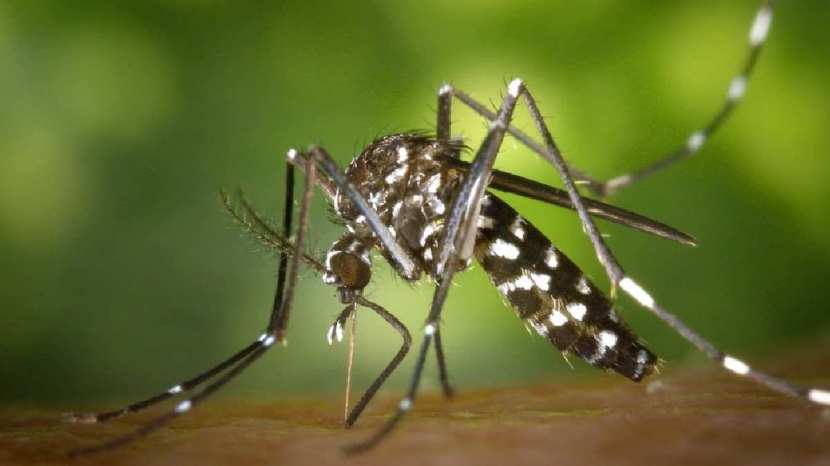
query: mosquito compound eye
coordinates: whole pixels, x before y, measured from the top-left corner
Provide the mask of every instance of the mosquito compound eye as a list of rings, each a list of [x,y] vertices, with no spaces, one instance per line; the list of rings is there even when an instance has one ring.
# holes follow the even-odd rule
[[[369,265],[361,257],[352,253],[342,252],[333,256],[329,262],[331,269],[331,273],[337,277],[337,281],[338,286],[337,290],[339,299],[341,303],[347,303],[354,302],[361,292],[369,282],[371,277],[371,270]]]

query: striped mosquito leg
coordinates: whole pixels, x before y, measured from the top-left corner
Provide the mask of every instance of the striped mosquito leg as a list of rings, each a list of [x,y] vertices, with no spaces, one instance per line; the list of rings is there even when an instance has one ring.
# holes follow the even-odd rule
[[[672,152],[650,165],[636,172],[625,174],[604,182],[591,177],[571,166],[570,171],[573,177],[599,196],[607,196],[655,172],[693,155],[701,149],[717,129],[721,127],[744,96],[747,88],[749,79],[755,67],[772,22],[774,1],[769,0],[764,2],[756,14],[749,33],[749,49],[740,72],[730,83],[724,103],[712,119],[700,130],[693,132],[682,147]],[[465,105],[489,121],[496,119],[496,114],[469,95],[460,90],[445,86],[445,92],[450,93]],[[538,155],[545,157],[546,149],[544,145],[540,144],[527,134],[511,125],[507,130],[509,134]]]
[[[727,90],[726,97],[719,110],[704,127],[690,135],[684,145],[647,166],[634,172],[618,176],[600,184],[588,183],[589,188],[598,195],[607,196],[612,195],[622,189],[646,177],[664,169],[697,153],[711,137],[726,121],[745,94],[749,79],[756,65],[759,55],[768,35],[773,17],[773,6],[774,2],[770,0],[764,2],[757,12],[749,32],[748,38],[749,48],[740,71],[732,80]]]
[[[600,263],[604,268],[613,286],[623,279],[625,273],[601,236],[598,229],[588,213],[584,200],[577,190],[574,180],[570,172],[570,167],[566,164],[558,147],[544,120],[533,96],[522,82],[517,79],[520,83],[519,90],[526,103],[537,130],[540,134],[545,144],[545,149],[543,156],[558,172],[573,206],[577,213],[585,233],[590,240]]]
[[[129,414],[143,410],[178,395],[186,393],[250,355],[259,346],[259,342],[255,341],[221,363],[206,371],[192,378],[175,385],[166,391],[138,402],[133,403],[123,408],[100,413],[71,414],[66,417],[70,422],[83,423],[100,423]]]
[[[262,341],[255,341],[225,360],[208,370],[171,387],[167,391],[129,405],[120,409],[99,413],[71,414],[67,417],[69,421],[81,423],[98,423],[143,410],[178,395],[184,394],[232,366],[252,353]],[[286,237],[290,234],[293,203],[294,167],[290,164],[286,164],[286,196],[283,227],[283,232]],[[276,287],[275,302],[270,321],[272,326],[274,326],[278,309],[276,303],[282,299],[287,265],[287,254],[281,254],[278,269],[278,282]],[[223,194],[223,199],[227,199]]]
[[[438,140],[445,144],[449,144],[452,136],[451,131],[451,116],[453,92],[452,86],[448,84],[443,84],[438,91],[438,106],[437,111],[436,134]],[[442,390],[446,398],[452,398],[455,393],[450,384],[441,334],[439,327],[435,334],[435,347],[440,379]]]
[[[731,373],[748,378],[775,391],[822,405],[830,406],[830,391],[824,389],[803,387],[754,369],[742,360],[723,352],[690,328],[677,317],[660,306],[651,295],[630,277],[625,277],[619,284],[620,288],[672,328],[684,338]]]
[[[449,268],[451,254],[457,260],[464,261],[472,256],[476,234],[476,221],[489,177],[511,119],[523,85],[520,79],[514,79],[508,85],[508,89],[496,118],[490,122],[490,127],[473,160],[448,217],[435,268],[438,275],[444,275],[445,270],[454,269],[455,263]]]
[[[278,330],[285,331],[285,326],[281,329],[269,325],[265,333],[248,346],[252,348],[246,357],[242,357],[236,365],[232,367],[223,375],[208,385],[195,395],[178,403],[171,412],[157,418],[139,429],[101,444],[72,451],[69,456],[77,456],[109,450],[128,443],[150,434],[166,425],[177,417],[188,412],[195,406],[240,374],[251,364],[261,357],[280,337]],[[304,242],[308,227],[309,210],[316,178],[316,167],[311,164],[305,169],[306,179],[299,215],[299,226],[296,237],[295,245],[286,279],[278,280],[277,296],[283,298],[277,312],[287,315],[291,305],[297,282],[300,264],[304,253]],[[179,392],[176,385],[170,391]],[[271,322],[280,320],[271,318]],[[288,221],[283,225],[291,225]],[[289,158],[293,152],[289,152]]]
[[[279,260],[277,274],[277,281],[271,315],[269,322],[269,328],[277,329],[278,335],[282,334],[286,329],[288,315],[279,311],[283,300],[283,292],[285,285],[287,267],[288,255],[281,252]],[[294,193],[294,181],[295,177],[294,166],[290,163],[286,163],[286,176],[284,209],[283,222],[283,236],[290,236],[293,215]],[[292,148],[285,157],[289,158],[296,158],[296,152]]]
[[[263,354],[276,340],[274,335],[265,333],[256,341],[254,349],[247,358],[243,358],[239,363],[196,395],[177,404],[172,411],[151,421],[147,424],[136,430],[103,443],[89,447],[77,449],[69,452],[69,457],[76,457],[110,450],[130,443],[152,433],[166,425],[177,417],[190,411],[195,405],[220,388],[246,368]]]

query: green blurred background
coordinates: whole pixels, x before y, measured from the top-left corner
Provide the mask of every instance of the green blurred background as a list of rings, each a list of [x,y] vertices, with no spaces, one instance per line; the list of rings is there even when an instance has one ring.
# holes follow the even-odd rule
[[[0,400],[7,402],[101,404],[149,395],[199,371],[241,347],[261,332],[272,301],[275,259],[237,229],[222,211],[217,188],[243,186],[262,211],[275,218],[281,208],[282,156],[288,148],[320,143],[343,164],[378,134],[433,126],[436,90],[446,79],[484,101],[497,101],[510,77],[521,75],[536,94],[569,161],[603,178],[643,164],[681,143],[716,110],[742,57],[757,1],[512,1],[240,2],[201,0],[158,2],[66,2],[0,2],[0,304]],[[699,248],[685,247],[602,223],[623,264],[667,306],[722,347],[757,361],[830,338],[830,314],[823,291],[830,266],[829,154],[830,100],[830,15],[825,1],[780,2],[770,39],[742,107],[698,157],[617,196],[613,202],[679,227],[699,238]],[[459,388],[518,384],[569,377],[611,377],[577,362],[573,371],[544,340],[529,335],[479,269],[459,276],[444,314],[445,338],[452,379]],[[325,330],[340,310],[333,292],[311,273],[304,273],[286,347],[272,352],[226,392],[237,397],[266,397],[335,394],[343,387],[346,345],[327,346]],[[608,285],[573,215],[529,200],[510,199],[603,287]],[[367,296],[391,308],[418,336],[432,291],[427,282],[409,287],[380,264]],[[363,387],[395,353],[400,338],[368,311],[360,316],[356,374]],[[702,363],[701,355],[629,300],[619,304],[627,319],[671,367]],[[558,185],[553,171],[508,138],[499,167]],[[322,250],[339,235],[319,198],[312,217],[313,246]],[[476,146],[487,126],[457,104],[454,131]],[[411,373],[411,357],[389,385],[400,388]],[[435,370],[427,370],[427,389],[436,388]],[[523,109],[516,125],[533,130]]]

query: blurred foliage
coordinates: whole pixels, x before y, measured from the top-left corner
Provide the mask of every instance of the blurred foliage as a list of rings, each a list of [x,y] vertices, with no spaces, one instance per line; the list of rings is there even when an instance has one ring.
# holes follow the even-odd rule
[[[96,402],[149,395],[220,360],[261,332],[272,300],[275,260],[233,226],[221,210],[217,188],[243,186],[270,217],[281,211],[282,154],[290,147],[321,143],[344,164],[377,134],[433,126],[436,90],[446,79],[483,100],[497,102],[509,77],[522,76],[536,94],[569,161],[597,176],[610,176],[646,163],[681,142],[716,110],[745,50],[746,34],[758,2],[518,1],[231,2],[218,0],[181,0],[164,2],[32,1],[0,2],[0,200],[0,400]],[[611,243],[627,269],[692,326],[729,350],[758,357],[830,334],[830,313],[821,293],[830,264],[829,186],[830,68],[830,10],[823,1],[781,2],[768,43],[745,101],[728,124],[697,157],[617,196],[614,202],[676,226],[698,237],[700,247],[688,248],[605,224]],[[479,269],[459,276],[444,315],[446,345],[452,379],[459,388],[552,379],[574,372],[546,342],[528,335]],[[347,348],[325,345],[325,330],[340,309],[330,289],[305,272],[287,346],[274,351],[229,390],[247,396],[341,390]],[[510,199],[598,282],[608,285],[573,215],[526,199]],[[367,296],[393,310],[418,336],[432,291],[427,282],[409,287],[380,265]],[[356,382],[365,385],[391,357],[399,344],[397,335],[368,311],[359,317]],[[672,367],[702,357],[665,327],[624,297],[619,305],[626,318]],[[509,139],[498,166],[557,185],[555,172]],[[318,199],[312,225],[314,247],[322,251],[339,233]],[[457,104],[453,127],[475,147],[487,126]],[[399,388],[410,374],[411,357],[390,384]],[[607,377],[575,361],[575,372]],[[515,123],[532,130],[523,110]],[[427,370],[427,387],[435,387],[435,370]]]

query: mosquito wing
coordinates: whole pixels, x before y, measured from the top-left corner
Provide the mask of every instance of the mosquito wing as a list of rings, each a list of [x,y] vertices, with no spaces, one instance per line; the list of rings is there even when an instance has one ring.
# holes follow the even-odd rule
[[[587,198],[583,198],[587,211],[594,216],[660,237],[688,245],[697,245],[693,237],[674,228],[636,213],[598,201]],[[516,194],[573,210],[575,209],[566,191],[556,188],[513,174],[497,170],[493,170],[489,187],[501,191]],[[470,163],[450,157],[444,157],[443,161],[453,167],[465,172],[469,170]]]

